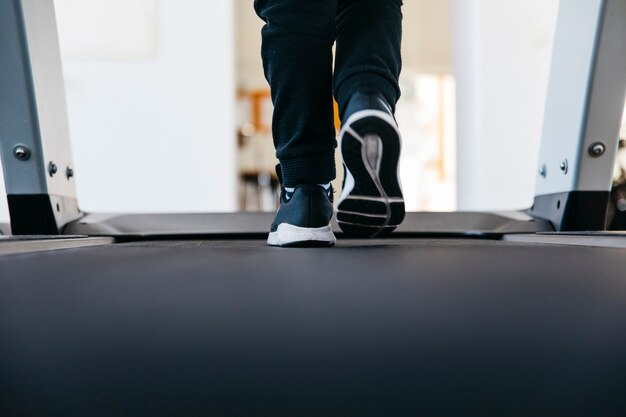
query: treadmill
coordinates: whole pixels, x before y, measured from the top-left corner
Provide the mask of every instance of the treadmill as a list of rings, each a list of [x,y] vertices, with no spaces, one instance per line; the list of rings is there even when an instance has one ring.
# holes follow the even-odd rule
[[[0,145],[11,223],[1,227],[0,246],[0,416],[371,416],[622,416],[626,415],[626,233],[606,231],[606,214],[626,92],[626,0],[561,0],[533,207],[515,212],[408,213],[405,221],[388,239],[345,239],[337,228],[336,248],[281,249],[266,246],[265,240],[272,213],[123,214],[83,213],[77,203],[53,0],[0,0]]]

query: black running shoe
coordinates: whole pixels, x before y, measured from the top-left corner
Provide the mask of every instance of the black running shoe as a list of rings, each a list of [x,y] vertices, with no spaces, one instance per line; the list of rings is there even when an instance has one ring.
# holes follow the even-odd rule
[[[401,144],[400,132],[389,105],[380,95],[357,93],[351,99],[346,108],[343,125],[340,134],[340,147],[344,165],[345,174],[342,193],[340,197],[337,212],[337,221],[342,230],[348,235],[367,237],[375,237],[390,233],[403,221],[405,214],[405,206],[398,175],[398,167]]]
[[[320,247],[333,246],[336,240],[330,225],[333,214],[333,191],[331,185],[327,189],[320,185],[301,185],[294,188],[292,192],[287,191],[283,186],[281,190],[280,204],[267,241],[269,246],[296,247]]]

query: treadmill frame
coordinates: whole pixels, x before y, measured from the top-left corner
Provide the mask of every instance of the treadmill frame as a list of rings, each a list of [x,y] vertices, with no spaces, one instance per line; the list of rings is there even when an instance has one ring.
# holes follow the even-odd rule
[[[53,0],[0,0],[0,150],[11,221],[11,227],[13,235],[53,235],[61,233],[66,224],[81,217],[76,197],[65,93]]]
[[[606,230],[607,209],[611,189],[626,94],[626,0],[561,0],[560,5],[546,105],[534,205],[529,211],[533,216],[550,220],[557,231]]]
[[[457,227],[449,233],[457,235],[461,229],[469,236],[515,233],[543,232],[552,228],[557,231],[601,230],[605,228],[607,207],[626,92],[626,0],[561,0],[546,107],[535,202],[530,210],[514,215],[453,213],[449,215]],[[90,215],[85,218],[78,208],[75,189],[67,113],[56,22],[52,0],[0,0],[0,149],[10,212],[12,234],[17,235],[52,235],[66,233],[117,236],[151,236],[160,231],[166,236],[215,234],[215,227],[207,227],[206,222],[221,221],[223,215],[154,215],[150,216],[132,215]],[[440,214],[412,213],[413,226],[405,228],[405,233],[446,234]],[[130,217],[138,226],[132,229],[119,226]],[[255,221],[265,229],[265,217],[259,214]],[[161,224],[166,218],[171,224],[164,229]],[[221,225],[218,231],[228,233]]]

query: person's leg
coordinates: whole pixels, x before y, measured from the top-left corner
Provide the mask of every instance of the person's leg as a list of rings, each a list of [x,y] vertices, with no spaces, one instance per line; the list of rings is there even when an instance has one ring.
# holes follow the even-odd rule
[[[342,128],[340,135],[341,151],[345,169],[344,187],[338,203],[337,220],[342,230],[348,234],[373,237],[391,232],[403,221],[405,213],[403,196],[398,177],[398,166],[400,154],[400,134],[394,116],[395,106],[400,94],[398,80],[401,68],[401,0],[338,0],[338,9],[336,21],[337,33],[337,44],[334,80],[334,92],[339,105]]]
[[[330,223],[333,213],[333,191],[331,185],[323,186],[335,178],[334,150],[336,146],[332,94],[332,47],[335,37],[336,0],[255,0],[255,11],[266,23],[262,31],[262,55],[265,74],[270,86],[274,108],[272,130],[280,166],[279,175],[282,187],[279,207],[268,237],[268,244],[274,246],[331,246],[336,242]]]
[[[333,83],[335,97],[339,105],[340,113],[343,117],[349,100],[356,92],[381,94],[394,112],[396,103],[400,96],[398,81],[401,69],[402,0],[337,0],[337,15],[336,20],[337,38],[335,70]]]
[[[335,37],[336,0],[254,0],[255,11],[266,23],[262,30],[262,55],[265,75],[270,85],[274,109],[272,129],[274,141],[282,173],[282,186],[293,187],[303,184],[321,184],[331,182],[335,177],[334,149],[336,145],[332,101],[332,47]]]

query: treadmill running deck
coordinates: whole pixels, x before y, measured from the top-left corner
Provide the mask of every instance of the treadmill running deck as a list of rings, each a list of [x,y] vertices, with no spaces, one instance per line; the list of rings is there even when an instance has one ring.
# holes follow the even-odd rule
[[[0,257],[0,415],[78,415],[82,416],[135,415],[409,416],[477,415],[540,416],[624,415],[626,406],[626,250],[465,239],[388,239],[384,240],[343,240],[333,249],[283,249],[266,247],[262,240],[149,241]]]

